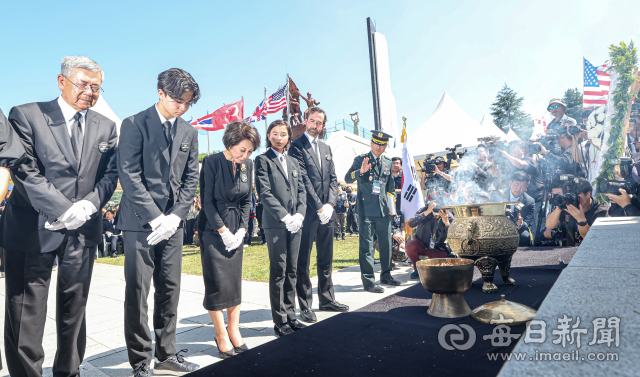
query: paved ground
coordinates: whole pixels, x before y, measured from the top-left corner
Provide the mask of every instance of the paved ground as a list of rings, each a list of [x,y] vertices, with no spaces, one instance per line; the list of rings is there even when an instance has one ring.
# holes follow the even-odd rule
[[[95,263],[87,311],[87,347],[84,361],[81,368],[83,377],[96,376],[130,376],[131,368],[128,362],[124,337],[124,291],[125,287],[123,267]],[[177,349],[188,349],[189,360],[204,366],[219,361],[217,349],[213,341],[214,329],[208,314],[202,306],[204,288],[202,276],[182,275],[180,302],[178,312]],[[242,281],[241,332],[247,345],[251,348],[275,339],[269,306],[268,283]],[[416,280],[408,281],[411,269],[408,265],[394,272],[394,276],[404,284],[399,287],[386,287],[386,292],[382,294],[367,293],[363,290],[358,265],[333,272],[333,279],[337,300],[354,310],[415,284]],[[56,284],[52,283],[48,300],[47,318],[43,343],[45,351],[44,376],[50,376],[56,348],[55,307],[55,288]],[[0,279],[0,323],[4,324],[4,279]],[[339,314],[315,311],[320,321]],[[149,296],[150,320],[151,316],[153,290]],[[56,282],[57,275],[54,271],[51,282]],[[317,295],[314,300],[314,309],[318,308]],[[6,366],[0,376],[8,376]],[[3,365],[7,366],[4,353],[2,352]],[[317,278],[313,278],[312,283],[316,286]]]

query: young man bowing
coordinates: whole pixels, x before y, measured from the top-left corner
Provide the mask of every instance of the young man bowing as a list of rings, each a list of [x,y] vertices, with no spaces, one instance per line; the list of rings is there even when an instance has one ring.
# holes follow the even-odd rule
[[[306,188],[307,202],[307,207],[302,229],[301,241],[297,264],[297,279],[296,288],[302,321],[308,322],[317,322],[316,316],[312,309],[312,286],[309,274],[309,269],[311,252],[314,242],[316,242],[317,254],[318,289],[319,309],[324,310],[344,312],[349,310],[348,306],[336,302],[332,281],[333,239],[336,215],[334,209],[337,198],[337,179],[332,154],[330,147],[318,139],[325,126],[326,120],[326,113],[318,107],[312,107],[305,114],[306,132],[292,143],[288,154],[298,160],[303,181]]]
[[[183,237],[182,227],[195,195],[199,175],[197,131],[180,117],[200,98],[199,86],[188,73],[180,69],[172,68],[158,75],[158,103],[122,122],[118,158],[118,168],[123,194],[116,220],[117,225],[123,232],[125,259],[125,335],[130,363],[136,377],[148,377],[152,356],[152,337],[148,326],[147,301],[151,280],[155,283],[154,306],[155,355],[154,374],[180,375],[196,370],[198,366],[185,360],[175,349],[176,337],[177,308],[179,299]]]
[[[5,338],[6,356],[9,372],[13,376],[41,376],[45,356],[42,343],[46,317],[47,300],[53,264],[57,255],[59,262],[56,301],[57,350],[52,372],[54,376],[78,376],[86,345],[86,331],[85,312],[96,246],[101,241],[102,219],[100,209],[107,203],[116,187],[117,171],[114,151],[117,143],[116,123],[90,109],[98,101],[104,76],[102,68],[90,58],[79,56],[70,56],[63,59],[57,81],[61,96],[49,102],[31,103],[14,107],[9,114],[9,121],[20,138],[26,151],[27,160],[11,171],[15,188],[2,217],[2,229],[6,279]]]

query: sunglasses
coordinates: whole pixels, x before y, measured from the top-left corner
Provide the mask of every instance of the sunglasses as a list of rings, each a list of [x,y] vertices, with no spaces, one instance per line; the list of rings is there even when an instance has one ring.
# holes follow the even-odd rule
[[[549,111],[555,109],[559,108],[559,107],[563,105],[557,104],[555,105],[550,105],[548,108]]]

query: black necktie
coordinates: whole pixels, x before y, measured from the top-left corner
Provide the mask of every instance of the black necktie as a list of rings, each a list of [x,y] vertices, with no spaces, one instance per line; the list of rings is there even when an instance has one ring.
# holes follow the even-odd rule
[[[166,139],[168,144],[171,145],[172,141],[172,135],[171,130],[172,126],[170,121],[165,121],[163,124],[163,128]]]
[[[74,121],[71,127],[71,141],[75,157],[79,165],[81,159],[83,144],[83,136],[81,128],[80,120],[82,116],[81,112],[77,112],[74,116]]]

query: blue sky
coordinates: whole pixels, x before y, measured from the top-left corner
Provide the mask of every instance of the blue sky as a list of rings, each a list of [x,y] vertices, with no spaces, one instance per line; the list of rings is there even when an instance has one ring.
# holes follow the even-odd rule
[[[444,88],[469,115],[479,121],[505,82],[525,98],[525,109],[534,115],[541,113],[550,98],[562,95],[567,88],[582,87],[582,56],[600,65],[608,58],[608,46],[619,41],[640,41],[640,14],[637,0],[595,1],[462,1],[438,2],[420,1],[225,2],[215,1],[115,1],[82,3],[65,1],[7,2],[3,5],[3,20],[0,24],[0,41],[4,50],[0,74],[0,106],[6,114],[12,106],[29,102],[50,100],[60,95],[55,82],[61,59],[67,55],[86,55],[100,63],[105,70],[104,97],[118,116],[124,118],[147,108],[156,101],[156,74],[171,67],[183,68],[193,75],[202,90],[202,98],[184,117],[198,117],[245,96],[245,117],[262,101],[264,86],[271,93],[284,83],[288,72],[304,94],[309,90],[327,112],[330,124],[358,110],[363,127],[373,128],[371,89],[365,17],[371,17],[389,44],[391,80],[399,118],[406,115],[409,135],[425,122],[442,96]],[[210,134],[211,149],[221,149],[222,130]],[[200,151],[206,153],[206,137],[200,136]]]

